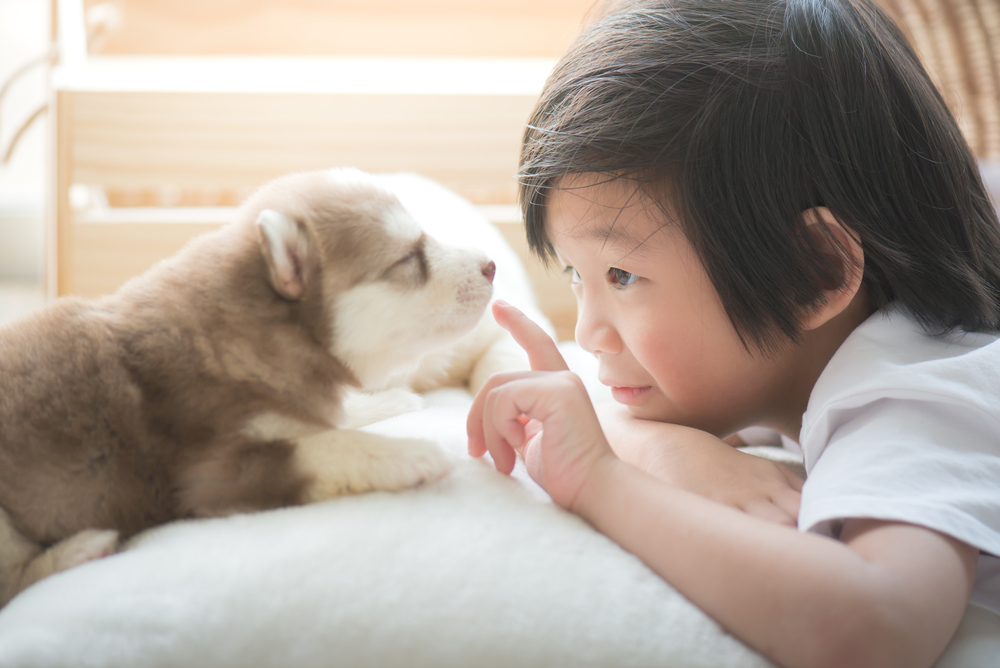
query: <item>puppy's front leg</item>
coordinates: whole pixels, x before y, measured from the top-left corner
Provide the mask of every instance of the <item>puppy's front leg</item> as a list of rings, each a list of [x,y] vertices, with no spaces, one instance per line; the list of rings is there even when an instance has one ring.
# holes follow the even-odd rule
[[[316,501],[350,493],[373,491],[394,491],[437,480],[452,471],[453,462],[438,445],[430,441],[417,439],[399,439],[353,430],[331,430],[296,439],[294,458],[296,467],[308,481],[305,488],[305,501]]]
[[[179,481],[181,513],[199,516],[214,516],[301,504],[346,494],[379,490],[394,491],[441,478],[452,469],[452,462],[434,442],[414,439],[396,439],[359,431],[334,429],[282,439],[241,441],[212,449],[184,470]]]

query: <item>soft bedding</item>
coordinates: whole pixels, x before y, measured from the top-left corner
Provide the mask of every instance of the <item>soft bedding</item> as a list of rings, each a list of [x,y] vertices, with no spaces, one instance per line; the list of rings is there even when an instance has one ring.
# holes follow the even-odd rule
[[[349,666],[463,667],[494,666],[584,667],[589,666],[643,666],[753,668],[773,665],[731,636],[633,557],[578,518],[554,506],[545,493],[528,478],[520,462],[511,479],[496,473],[489,462],[471,459],[466,453],[465,419],[472,397],[461,389],[445,389],[426,394],[426,407],[366,427],[380,434],[434,438],[457,459],[455,472],[435,484],[399,493],[373,493],[277,511],[174,523],[138,535],[120,554],[55,575],[26,590],[0,612],[0,666],[10,668],[79,666],[145,668],[206,666],[235,668]],[[990,666],[1000,652],[996,621],[973,609],[962,630],[964,640],[940,666]],[[561,344],[563,352],[594,395],[601,393],[591,359],[574,344]],[[787,460],[776,448],[756,450]]]
[[[430,392],[424,408],[367,427],[383,434],[433,437],[458,460],[454,473],[438,483],[398,494],[374,493],[271,512],[175,523],[138,535],[123,553],[58,574],[27,590],[0,612],[0,667],[100,666],[104,667],[229,666],[236,667],[387,666],[665,666],[760,667],[772,665],[726,633],[629,554],[572,515],[557,508],[518,466],[512,479],[496,473],[489,462],[471,459],[466,453],[465,418],[472,398],[462,389]]]
[[[556,507],[518,463],[511,478],[498,474],[489,462],[467,456],[465,421],[472,397],[462,389],[442,389],[425,395],[425,407],[365,427],[374,433],[434,439],[456,459],[455,472],[437,483],[398,493],[372,493],[276,511],[173,523],[138,535],[119,554],[49,577],[26,590],[0,611],[0,668],[57,668],[75,666],[110,668],[429,667],[586,667],[755,668],[773,665],[731,636],[636,559],[577,517]],[[397,194],[428,226],[452,219],[461,222],[434,232],[488,250],[502,270],[503,295],[537,317],[524,268],[497,232],[453,195],[414,178],[397,177]],[[936,668],[1000,666],[1000,618],[971,606],[956,638]],[[562,343],[560,349],[596,401],[609,398],[608,390],[597,382],[595,360],[574,343]],[[795,465],[796,457],[778,447],[759,446],[749,451]]]

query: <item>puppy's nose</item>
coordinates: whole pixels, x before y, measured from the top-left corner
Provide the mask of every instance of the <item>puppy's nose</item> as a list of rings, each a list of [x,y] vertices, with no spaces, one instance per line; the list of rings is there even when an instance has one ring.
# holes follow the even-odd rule
[[[493,261],[489,261],[482,265],[482,273],[491,283],[493,280],[495,275],[496,269],[495,263]]]

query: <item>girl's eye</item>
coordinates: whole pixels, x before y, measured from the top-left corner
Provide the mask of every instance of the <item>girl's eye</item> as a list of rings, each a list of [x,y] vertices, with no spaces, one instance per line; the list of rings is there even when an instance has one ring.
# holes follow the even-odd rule
[[[608,272],[608,277],[613,283],[623,287],[628,286],[634,283],[638,280],[639,276],[623,270],[615,268],[611,268]]]
[[[581,278],[576,269],[571,266],[567,266],[563,271],[564,274],[570,274],[571,278],[571,283],[576,284],[581,282]]]

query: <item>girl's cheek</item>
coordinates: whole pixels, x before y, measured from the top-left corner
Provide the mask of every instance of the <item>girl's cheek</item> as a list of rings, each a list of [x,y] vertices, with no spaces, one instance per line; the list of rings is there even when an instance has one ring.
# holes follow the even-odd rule
[[[658,383],[682,388],[703,377],[705,368],[710,363],[702,337],[691,337],[689,332],[668,327],[660,329],[651,329],[643,332],[641,336],[635,338],[636,344],[634,355]]]

